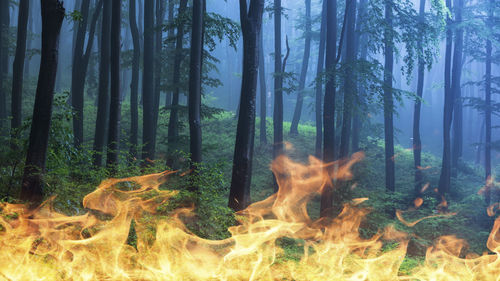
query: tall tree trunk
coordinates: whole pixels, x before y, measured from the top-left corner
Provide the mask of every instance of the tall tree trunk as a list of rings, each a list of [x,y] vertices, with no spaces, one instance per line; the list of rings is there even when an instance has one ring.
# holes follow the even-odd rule
[[[281,12],[282,14],[281,0],[274,0],[274,25],[275,45],[274,43],[275,50],[274,54],[275,58],[274,81],[274,101],[273,124],[273,160],[283,153],[283,88],[282,57],[281,47],[282,49],[281,38]]]
[[[45,170],[46,155],[51,121],[52,109],[52,105],[58,61],[58,48],[60,31],[65,14],[65,10],[61,1],[55,0],[43,0],[41,3],[42,27],[42,39],[41,58],[39,75],[36,92],[32,123],[31,128],[27,156],[22,182],[20,198],[35,203],[41,202],[43,195],[43,186],[42,177]]]
[[[147,161],[154,159],[155,150],[154,119],[154,106],[155,102],[154,91],[154,30],[154,0],[144,0],[144,40],[143,63],[143,74],[142,85],[143,95],[142,94],[143,101],[143,139],[142,159],[147,165]]]
[[[120,44],[121,22],[121,0],[112,0],[111,34],[111,38],[110,42],[111,46],[110,67],[110,106],[109,125],[108,136],[107,159],[107,166],[116,170],[116,166],[118,163],[119,147],[120,109],[121,111],[120,94]]]
[[[492,90],[491,86],[492,82],[492,41],[488,39],[486,42],[486,57],[485,61],[486,65],[485,82],[485,147],[485,177],[487,182],[491,176],[491,136],[492,134],[491,129],[492,129],[491,125],[492,121],[491,96]],[[493,27],[493,12],[494,0],[490,0],[488,4],[488,19],[489,27]],[[488,187],[485,194],[485,200],[487,204],[490,204],[491,198],[491,191]]]
[[[103,2],[103,14],[101,28],[99,73],[98,92],[98,99],[96,123],[94,143],[93,165],[97,167],[102,165],[103,151],[107,129],[109,104],[109,93],[110,59],[111,52],[110,47],[111,25],[111,1],[107,0]]]
[[[259,64],[259,50],[258,44],[262,23],[262,17],[264,5],[264,0],[250,0],[250,6],[248,10],[246,0],[240,0],[240,18],[243,37],[243,72],[241,89],[240,110],[238,120],[231,183],[228,206],[237,211],[246,208],[250,202],[250,190],[252,170],[252,163],[254,143],[256,107],[256,95],[258,68]]]
[[[130,100],[131,112],[131,131],[129,140],[131,144],[130,151],[130,155],[133,159],[137,157],[138,133],[138,93],[140,62],[140,44],[139,33],[136,20],[136,0],[129,0],[129,20],[133,43],[132,77],[130,86],[131,88]]]
[[[418,59],[418,63],[417,94],[417,99],[415,99],[414,109],[413,124],[413,147],[414,167],[414,171],[415,175],[414,178],[415,182],[414,189],[414,193],[415,197],[419,197],[421,193],[422,183],[423,177],[421,168],[421,159],[422,145],[420,135],[420,125],[421,101],[423,94],[424,80],[425,68],[425,64],[423,56],[423,34],[424,30],[419,29],[418,50],[421,54],[420,53]],[[420,0],[419,15],[419,23],[423,24],[425,20],[425,4],[426,0]]]
[[[159,107],[161,90],[162,70],[162,66],[164,62],[162,55],[162,42],[163,38],[162,35],[163,31],[162,28],[164,16],[164,7],[163,0],[156,0],[156,11],[155,38],[155,63],[154,72],[155,70],[154,79],[154,105],[153,109],[154,113],[153,142],[154,142],[153,147],[156,147],[156,143],[157,127],[159,112]]]
[[[309,61],[311,45],[311,0],[305,0],[305,40],[304,53],[302,63],[301,71],[299,79],[299,85],[297,93],[297,100],[291,125],[290,130],[290,135],[298,135],[298,125],[300,121],[303,105],[305,84],[306,82],[307,72]]]
[[[19,0],[19,7],[17,33],[16,50],[13,65],[12,90],[11,101],[11,113],[12,117],[11,122],[11,133],[13,137],[16,137],[17,130],[21,127],[22,119],[22,100],[23,78],[23,71],[26,52],[27,26],[29,10],[29,0]]]
[[[4,82],[8,75],[8,62],[9,60],[7,35],[9,30],[10,20],[9,1],[0,1],[0,135],[4,135],[6,130],[7,112],[7,91]]]
[[[335,158],[334,150],[335,146],[335,107],[336,85],[335,81],[336,73],[336,52],[337,48],[336,44],[337,34],[337,5],[335,0],[327,0],[326,11],[326,51],[325,70],[328,74],[325,89],[324,105],[323,114],[324,134],[323,161],[327,163],[332,162]],[[332,207],[333,199],[333,186],[329,184],[323,188],[321,196],[320,213],[321,217],[325,217],[328,216]]]
[[[384,35],[384,50],[385,56],[384,79],[384,122],[385,144],[385,168],[386,190],[390,192],[395,192],[395,173],[394,144],[393,113],[394,108],[393,99],[393,93],[392,89],[393,85],[393,63],[394,65],[393,56],[393,39],[389,30]],[[393,14],[392,7],[393,3],[392,0],[386,0],[385,9],[385,18],[387,26],[392,27],[393,23]]]
[[[175,3],[173,0],[169,0],[168,5],[168,21],[170,25],[173,25],[174,19],[174,9]],[[168,54],[169,54],[168,58],[168,62],[173,64],[174,62],[173,56],[169,55],[172,54],[175,49],[175,43],[173,42],[168,44]],[[170,91],[167,91],[166,98],[165,107],[168,108],[171,106],[172,102],[172,91],[168,90]],[[169,39],[173,38],[175,33],[175,29],[174,27],[170,27],[167,35]],[[171,81],[170,79],[169,82]]]
[[[190,55],[189,86],[188,106],[190,141],[191,165],[192,170],[196,168],[196,163],[200,163],[202,160],[201,149],[202,143],[201,120],[201,85],[202,63],[203,41],[204,11],[205,0],[193,0],[191,43]],[[190,188],[196,189],[195,185]]]
[[[28,53],[28,57],[26,57],[25,61],[24,72],[24,76],[29,78],[30,74],[30,63],[31,57],[30,50],[31,52],[34,31],[33,24],[33,13],[34,13],[33,9],[33,5],[30,5],[29,13],[28,18],[28,24],[27,41],[27,45],[26,49]]]
[[[451,157],[450,130],[452,121],[453,109],[453,93],[451,90],[451,62],[452,40],[453,33],[451,29],[452,21],[448,14],[447,18],[446,29],[446,43],[444,81],[444,91],[445,95],[444,100],[443,127],[443,144],[442,165],[438,189],[438,193],[442,198],[445,193],[449,191],[450,187],[451,167]],[[451,0],[446,0],[447,7],[451,10]]]
[[[267,102],[267,93],[266,80],[265,65],[263,36],[263,32],[260,32],[259,45],[259,74],[260,96],[260,144],[263,145],[267,144]]]
[[[178,118],[180,87],[180,68],[183,57],[182,52],[183,47],[184,27],[182,23],[177,27],[176,43],[174,63],[173,76],[173,80],[174,90],[173,94],[168,127],[168,145],[167,162],[167,166],[172,167],[175,165],[173,154],[177,148],[179,130],[178,123],[179,122]],[[178,13],[178,17],[183,15],[186,11],[187,7],[187,0],[181,0],[179,7]]]
[[[463,110],[461,94],[461,78],[463,63],[462,64],[463,54],[463,36],[464,32],[460,25],[456,30],[453,55],[453,63],[451,87],[451,91],[453,92],[454,100],[453,136],[452,153],[452,176],[457,177],[458,162],[462,156],[463,144]],[[462,25],[462,11],[464,7],[464,0],[455,0],[454,6],[455,10],[455,24]]]
[[[322,77],[324,68],[325,56],[326,35],[327,11],[327,0],[323,0],[321,16],[321,21],[320,34],[318,56],[318,60],[316,73],[315,94],[315,118],[316,132],[315,151],[315,155],[319,158],[321,158],[322,154],[323,128],[322,102],[323,98],[323,81]]]
[[[351,131],[352,115],[356,93],[356,80],[354,66],[356,58],[356,33],[355,27],[356,21],[356,1],[351,1],[347,0],[346,3],[347,7],[346,38],[345,68],[344,87],[344,100],[342,124],[339,157],[342,159],[347,157],[349,153],[349,148]]]

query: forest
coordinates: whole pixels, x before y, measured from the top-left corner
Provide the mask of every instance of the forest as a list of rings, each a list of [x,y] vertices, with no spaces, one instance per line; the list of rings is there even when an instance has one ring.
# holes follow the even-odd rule
[[[500,120],[500,0],[31,0],[0,0],[0,142],[0,280],[500,280]]]

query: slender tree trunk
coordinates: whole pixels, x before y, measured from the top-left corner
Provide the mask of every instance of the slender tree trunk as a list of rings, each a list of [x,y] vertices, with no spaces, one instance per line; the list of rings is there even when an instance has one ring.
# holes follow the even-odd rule
[[[491,96],[492,90],[491,86],[492,82],[492,41],[488,39],[486,43],[486,57],[485,62],[486,62],[485,85],[485,149],[485,177],[487,181],[491,176],[491,134],[492,136],[491,127],[492,119],[491,100]],[[488,4],[488,18],[489,26],[492,27],[493,25],[493,12],[494,0],[490,0]],[[485,194],[485,200],[487,204],[490,204],[491,198],[491,191],[488,187]]]
[[[335,81],[336,73],[336,57],[337,21],[337,5],[335,0],[327,0],[326,9],[326,53],[325,70],[327,73],[327,80],[325,88],[324,107],[323,112],[324,134],[323,161],[327,163],[332,162],[335,158],[334,150],[335,146],[335,107],[336,85]],[[333,199],[333,186],[329,184],[324,187],[321,195],[320,214],[322,218],[328,216],[332,207]]]
[[[103,13],[101,29],[99,73],[98,92],[98,99],[96,123],[94,143],[93,165],[97,167],[102,165],[103,148],[106,140],[105,139],[107,129],[109,106],[109,95],[110,63],[110,58],[111,52],[110,48],[111,26],[111,1],[107,0],[103,4]]]
[[[130,151],[130,155],[134,160],[137,156],[138,134],[138,93],[140,62],[140,44],[139,33],[136,20],[136,0],[129,0],[129,20],[133,43],[133,49],[132,72],[130,101],[131,111],[131,131],[129,140],[131,144]]]
[[[275,159],[283,153],[283,84],[282,61],[282,54],[281,50],[282,46],[281,41],[281,12],[282,14],[281,0],[274,0],[274,19],[275,51],[274,88],[274,101],[273,124],[273,159]]]
[[[52,104],[55,85],[55,79],[57,70],[59,37],[62,24],[65,14],[65,10],[61,1],[55,0],[43,0],[41,3],[42,25],[42,43],[40,69],[36,92],[34,108],[26,162],[22,182],[20,198],[35,203],[41,202],[43,195],[43,180],[42,176],[45,171],[45,165],[52,111]]]
[[[115,170],[118,163],[119,149],[120,109],[121,111],[120,94],[120,44],[121,22],[121,0],[112,0],[111,34],[111,38],[110,43],[111,43],[110,70],[110,87],[110,106],[109,125],[108,136],[107,159],[107,166]]]
[[[348,5],[347,11],[346,42],[345,65],[344,92],[344,101],[343,112],[339,158],[343,159],[347,157],[349,153],[349,148],[351,131],[352,115],[356,93],[356,80],[354,66],[356,58],[356,33],[355,27],[356,21],[356,1],[351,1],[347,0],[345,5]]]
[[[387,31],[384,36],[385,63],[384,72],[384,121],[385,143],[385,166],[386,190],[390,192],[395,192],[395,172],[394,145],[393,112],[394,108],[392,86],[393,88],[393,63],[394,65],[393,56],[393,38],[389,31]],[[393,23],[393,14],[392,7],[393,3],[392,0],[386,0],[385,14],[386,24],[392,27]]]
[[[182,23],[177,27],[176,44],[173,74],[173,80],[174,90],[172,100],[169,123],[168,128],[168,145],[167,162],[167,166],[172,167],[176,164],[175,163],[173,154],[177,148],[178,136],[179,132],[178,122],[179,122],[178,118],[180,87],[180,68],[183,57],[182,55],[183,43],[184,31],[184,27]],[[187,0],[181,0],[179,7],[178,16],[182,16],[186,12],[187,6]]]
[[[154,90],[154,36],[154,0],[144,0],[144,40],[143,63],[143,76],[142,83],[143,96],[142,94],[143,102],[143,140],[142,159],[147,165],[147,161],[154,159],[155,149],[155,140],[154,129],[155,125],[154,108],[155,103]]]
[[[193,5],[192,24],[190,58],[188,109],[189,120],[190,142],[191,164],[192,169],[196,168],[196,163],[200,163],[202,160],[201,149],[202,143],[201,120],[201,85],[202,63],[203,41],[204,9],[204,4],[205,0],[194,0]],[[192,189],[196,189],[196,187],[192,185]]]
[[[439,196],[442,197],[448,192],[450,188],[451,166],[451,157],[450,130],[452,121],[453,109],[453,93],[451,90],[451,62],[452,40],[452,32],[451,28],[452,22],[450,16],[447,17],[446,44],[444,82],[444,90],[445,94],[444,101],[443,126],[443,144],[442,165],[438,189]],[[451,0],[446,0],[447,7],[451,10]]]
[[[320,37],[319,41],[318,60],[316,73],[315,94],[315,114],[316,132],[315,151],[315,155],[319,158],[321,158],[322,154],[323,128],[322,102],[323,98],[323,74],[325,58],[326,33],[327,13],[327,0],[323,0],[321,18]]]
[[[421,168],[421,159],[422,145],[420,135],[420,125],[421,101],[423,94],[424,81],[425,67],[425,63],[423,58],[423,34],[424,30],[420,29],[419,39],[417,47],[419,52],[422,52],[419,56],[418,60],[417,97],[414,105],[413,128],[413,145],[414,167],[415,174],[414,178],[415,182],[414,189],[414,193],[415,197],[420,196],[421,192],[423,177]],[[426,0],[420,0],[419,16],[419,20],[420,24],[423,24],[425,20],[425,4]]]
[[[260,96],[260,144],[263,145],[267,144],[267,126],[266,122],[267,118],[267,92],[266,81],[265,64],[264,53],[263,32],[260,32],[259,45],[259,74]]]
[[[9,30],[10,20],[9,1],[0,1],[0,135],[5,135],[7,127],[6,123],[7,119],[7,91],[4,82],[8,75],[9,60],[7,35]]]
[[[169,24],[173,25],[174,17],[174,6],[175,4],[173,0],[169,0],[168,5],[168,18]],[[170,55],[171,54],[172,54],[175,49],[175,43],[170,43],[169,45],[168,43],[169,52],[168,61],[169,59],[169,63],[173,64],[174,62],[173,56]],[[172,91],[168,90],[170,91],[167,91],[166,98],[165,107],[168,108],[172,105]],[[174,30],[176,30],[172,27],[168,30],[168,35],[167,35],[169,39],[173,38],[175,33]]]
[[[290,129],[290,135],[298,135],[298,125],[300,121],[303,105],[304,96],[304,92],[310,55],[311,43],[311,0],[305,0],[305,40],[304,53],[302,63],[301,72],[299,80],[299,85],[297,93],[297,100],[292,121]]]
[[[28,78],[29,78],[30,74],[30,62],[31,58],[30,51],[31,51],[34,31],[33,24],[33,5],[30,5],[29,13],[28,18],[28,24],[27,41],[27,45],[26,49],[28,53],[28,57],[26,57],[25,61],[24,72],[24,76]]]
[[[162,28],[164,16],[164,7],[163,0],[156,0],[156,8],[155,41],[155,65],[154,72],[155,70],[154,79],[154,109],[153,107],[154,115],[154,124],[153,131],[154,129],[153,138],[154,143],[153,147],[156,147],[157,126],[159,113],[159,107],[161,90],[162,68],[163,63],[164,63],[162,55],[162,39],[163,41],[162,32]]]
[[[462,156],[463,144],[463,110],[461,92],[461,78],[463,63],[462,64],[463,54],[463,28],[456,28],[455,43],[453,57],[453,63],[451,87],[451,91],[453,92],[454,100],[453,136],[452,153],[452,176],[455,177],[457,176],[458,163]],[[455,24],[462,24],[462,11],[464,7],[464,0],[455,0]]]
[[[478,144],[475,162],[476,164],[480,164],[481,162],[481,156],[484,139],[485,133],[485,119],[487,118],[484,118],[481,124],[480,130],[479,131]]]
[[[254,143],[256,107],[256,97],[257,79],[259,63],[259,48],[258,44],[262,23],[262,17],[264,5],[264,0],[250,0],[250,6],[248,10],[246,0],[240,0],[240,18],[243,37],[243,72],[241,89],[240,108],[240,112],[238,119],[231,184],[228,206],[237,211],[246,208],[250,202],[250,190],[252,170],[252,163]]]
[[[17,130],[21,127],[22,119],[22,101],[23,79],[23,70],[26,51],[27,28],[29,9],[29,0],[19,0],[19,10],[18,17],[16,49],[13,65],[12,90],[11,101],[11,113],[12,117],[11,122],[11,136],[16,137]]]

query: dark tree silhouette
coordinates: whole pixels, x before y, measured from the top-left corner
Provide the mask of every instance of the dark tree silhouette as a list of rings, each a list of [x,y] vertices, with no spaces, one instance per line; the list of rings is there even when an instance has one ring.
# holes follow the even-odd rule
[[[454,6],[455,12],[455,18],[454,23],[459,26],[455,29],[453,57],[453,66],[451,76],[451,90],[453,93],[454,114],[453,121],[453,136],[452,151],[451,155],[452,173],[451,175],[455,177],[457,176],[458,163],[462,156],[463,146],[463,111],[461,89],[461,79],[463,63],[462,61],[463,55],[463,45],[464,29],[460,26],[462,23],[462,15],[464,7],[464,0],[455,0]]]
[[[326,6],[328,1],[324,0],[322,6],[321,21],[319,45],[318,56],[317,68],[316,72],[315,95],[315,118],[316,132],[315,151],[315,155],[319,158],[321,158],[322,154],[323,128],[322,102],[323,96],[323,83],[321,77],[323,75],[325,56],[326,34],[326,20],[327,22]]]
[[[298,126],[301,117],[304,99],[304,92],[309,61],[311,46],[311,0],[305,0],[305,40],[304,53],[302,61],[301,71],[299,79],[299,83],[297,91],[297,99],[293,117],[292,120],[290,130],[290,135],[298,135]]]
[[[131,131],[129,140],[131,145],[130,150],[130,155],[132,159],[137,157],[138,133],[138,93],[140,62],[140,50],[141,46],[140,45],[139,32],[137,27],[136,16],[136,0],[129,0],[129,20],[130,28],[132,36],[133,44],[132,72],[131,82],[130,86],[131,90],[130,96],[131,116]]]
[[[104,1],[103,6],[103,14],[101,26],[100,43],[100,54],[99,71],[97,112],[94,144],[93,148],[94,152],[93,157],[93,165],[97,167],[102,165],[103,151],[107,129],[109,106],[109,86],[110,64],[110,58],[111,52],[110,48],[111,18],[111,1]]]
[[[159,107],[161,90],[161,86],[162,66],[164,62],[162,56],[162,42],[163,38],[162,35],[163,31],[162,28],[164,17],[164,0],[156,0],[156,4],[155,17],[156,20],[155,25],[155,51],[154,84],[154,101],[153,110],[154,112],[153,143],[154,141],[153,148],[156,148],[156,143],[157,127],[159,112]]]
[[[52,105],[58,61],[58,48],[60,31],[65,14],[65,10],[61,1],[55,0],[42,0],[41,4],[42,28],[42,43],[40,68],[36,92],[32,123],[31,128],[27,156],[22,182],[20,198],[35,203],[41,202],[43,196],[43,187],[42,176],[45,171],[45,165],[52,112]]]
[[[240,18],[243,37],[243,72],[241,89],[240,108],[238,119],[231,183],[228,206],[235,210],[241,210],[248,206],[250,202],[250,191],[255,128],[256,102],[256,93],[259,58],[259,48],[258,43],[261,30],[264,0],[250,0],[250,4],[248,8],[246,0],[240,0]]]
[[[485,175],[487,182],[491,176],[491,154],[492,116],[491,102],[492,86],[491,88],[492,80],[492,41],[489,39],[487,39],[486,44],[486,54],[485,65],[486,69],[485,78],[485,141]],[[488,26],[493,26],[493,12],[494,0],[490,0],[488,4],[488,18],[487,22],[491,25]],[[487,204],[490,204],[491,198],[491,190],[487,188],[485,196],[485,200]]]
[[[259,45],[259,76],[260,98],[260,127],[259,125],[260,133],[260,144],[263,145],[267,144],[267,120],[266,122],[267,116],[267,96],[266,75],[265,68],[264,49],[263,36],[263,32],[260,32]]]
[[[155,102],[154,91],[154,36],[154,0],[146,1],[144,3],[144,23],[143,68],[142,90],[143,92],[142,96],[143,104],[143,138],[142,142],[143,146],[142,153],[142,158],[146,165],[149,160],[153,160],[155,152],[155,134],[154,136],[155,129],[154,106]]]
[[[7,34],[10,23],[9,1],[1,1],[0,4],[0,134],[4,134],[6,128],[7,110],[7,95],[4,83],[8,73],[8,63],[9,59],[8,48]]]
[[[283,84],[282,61],[282,54],[281,50],[282,46],[281,41],[281,12],[282,14],[281,0],[274,0],[274,33],[275,37],[274,44],[275,49],[274,54],[275,65],[274,72],[274,99],[273,122],[273,160],[283,153]],[[275,186],[276,191],[277,186]]]
[[[385,167],[386,191],[395,192],[395,175],[394,142],[393,113],[394,108],[393,99],[393,66],[394,62],[393,37],[391,31],[387,30],[384,34],[384,53],[385,57],[384,74],[384,95],[383,99],[384,115],[385,154]],[[392,0],[386,0],[385,9],[385,19],[387,27],[392,27],[393,23],[393,4]]]
[[[11,113],[12,117],[11,122],[11,130],[12,136],[15,136],[16,130],[21,127],[22,119],[22,100],[23,78],[23,71],[26,52],[26,46],[27,28],[29,9],[29,0],[19,0],[19,6],[18,19],[16,48],[13,66],[11,105]]]
[[[173,38],[175,33],[175,28],[171,25],[173,25],[174,15],[174,10],[175,2],[172,0],[168,1],[168,21],[171,26],[168,31],[168,33],[167,37],[169,38]],[[166,95],[165,107],[168,108],[171,106],[172,102],[172,91],[169,90]],[[175,49],[175,41],[174,43],[172,39],[171,41],[168,45],[169,53],[173,53]],[[169,63],[173,64],[174,62],[173,56],[168,56],[168,59]],[[173,80],[169,80],[170,82]]]
[[[202,159],[201,150],[202,143],[201,120],[200,112],[201,110],[201,85],[202,63],[203,41],[204,11],[205,0],[194,0],[193,5],[192,24],[191,41],[190,58],[189,85],[188,108],[188,113],[190,137],[191,169],[196,167],[195,163],[200,163]]]
[[[121,0],[112,0],[111,34],[111,38],[110,43],[111,47],[110,66],[110,87],[110,108],[108,136],[107,159],[107,166],[113,168],[113,170],[118,163],[119,147],[120,109],[121,109],[120,88],[120,44],[121,22]]]

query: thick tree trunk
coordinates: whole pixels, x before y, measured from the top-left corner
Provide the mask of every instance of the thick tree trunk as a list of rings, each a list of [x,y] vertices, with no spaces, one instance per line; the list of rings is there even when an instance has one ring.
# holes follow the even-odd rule
[[[36,92],[34,108],[26,162],[23,177],[20,198],[35,203],[40,203],[43,197],[43,186],[42,177],[45,170],[45,165],[52,111],[52,105],[58,61],[58,48],[60,31],[65,14],[65,10],[62,3],[57,0],[43,0],[41,3],[42,25],[42,43],[40,69]]]
[[[112,0],[111,34],[110,76],[110,105],[109,126],[108,135],[107,158],[107,167],[115,170],[118,163],[119,149],[120,109],[121,111],[120,94],[120,44],[121,22],[121,0]]]
[[[393,38],[389,31],[384,36],[384,50],[385,56],[384,79],[384,122],[385,144],[385,168],[386,190],[390,192],[395,192],[395,170],[394,147],[393,111],[394,110],[392,85],[393,83],[393,66],[394,62],[393,58],[394,54],[393,45]],[[392,28],[393,21],[392,0],[387,0],[385,10],[385,18],[387,26],[391,26]]]
[[[344,90],[344,99],[342,123],[340,147],[339,154],[339,158],[342,159],[347,157],[349,153],[349,148],[351,132],[352,117],[356,92],[356,80],[354,66],[356,58],[356,33],[355,27],[356,21],[356,1],[350,1],[345,3],[348,5],[347,12],[346,40],[345,67]]]
[[[267,90],[266,81],[265,64],[264,53],[263,32],[260,32],[259,45],[259,74],[260,96],[260,144],[263,145],[267,144],[267,102]]]
[[[143,137],[142,160],[147,164],[149,160],[153,160],[155,155],[155,136],[154,134],[155,130],[154,103],[155,105],[154,88],[154,27],[154,0],[144,0],[144,40],[143,63],[143,71],[142,88],[143,92],[142,96],[143,102]]]
[[[315,120],[316,130],[315,153],[316,157],[322,158],[323,126],[322,102],[323,98],[323,81],[322,77],[324,69],[325,56],[326,34],[327,10],[326,6],[328,1],[323,0],[321,18],[320,36],[319,43],[318,58],[316,74],[315,93]]]
[[[229,207],[237,211],[244,209],[250,204],[250,190],[252,170],[252,163],[254,143],[256,107],[256,92],[259,61],[259,48],[258,43],[261,30],[264,0],[250,0],[250,6],[248,10],[246,0],[240,0],[240,17],[243,36],[243,72],[241,89],[240,108],[238,119],[232,175],[229,199]]]
[[[457,176],[458,163],[462,156],[463,144],[463,108],[461,94],[461,78],[463,63],[462,64],[463,54],[463,37],[464,33],[463,28],[458,27],[456,30],[453,55],[453,63],[451,87],[451,91],[453,92],[454,102],[453,132],[452,157],[452,176],[455,177]],[[462,11],[464,7],[464,0],[455,0],[455,24],[462,24]]]
[[[200,163],[202,160],[201,149],[202,143],[201,120],[200,112],[201,110],[201,85],[202,63],[203,42],[204,4],[205,0],[194,0],[193,4],[192,25],[191,40],[190,59],[188,109],[188,113],[190,138],[191,168],[193,169],[197,168],[195,163]],[[194,189],[197,187],[193,186],[191,187]]]
[[[107,0],[103,2],[103,16],[100,36],[101,36],[99,71],[98,94],[98,99],[96,123],[94,143],[93,165],[97,167],[102,165],[103,148],[105,143],[105,139],[108,126],[109,98],[109,87],[110,65],[110,58],[111,52],[110,47],[111,25],[111,1]]]
[[[4,135],[6,133],[7,109],[7,91],[4,82],[8,75],[8,65],[9,57],[8,50],[7,33],[9,29],[10,21],[9,1],[0,1],[0,135]]]
[[[443,197],[445,193],[449,191],[450,187],[451,167],[451,157],[450,130],[452,121],[453,109],[453,93],[451,90],[451,62],[452,40],[452,32],[451,28],[452,22],[450,17],[448,15],[447,19],[445,63],[444,80],[444,91],[445,95],[444,100],[443,127],[443,148],[441,172],[439,181],[438,192],[439,196]],[[446,0],[447,9],[451,9],[451,0]]]
[[[290,130],[290,135],[298,135],[298,125],[300,121],[303,106],[304,96],[304,92],[306,80],[309,61],[311,46],[311,0],[305,0],[305,40],[304,53],[302,63],[301,71],[299,79],[299,85],[297,93],[297,100],[291,125]]]
[[[332,162],[335,158],[334,147],[335,149],[335,107],[336,85],[335,81],[336,73],[336,57],[337,21],[337,5],[335,0],[327,0],[326,11],[326,53],[325,70],[328,74],[325,88],[324,107],[323,112],[324,134],[323,161],[327,163]],[[324,187],[321,195],[320,214],[322,218],[328,216],[332,207],[333,199],[333,186],[329,184]]]
[[[27,41],[26,52],[27,50],[28,54],[32,47],[32,42],[34,38],[32,38],[34,33],[33,22],[33,13],[34,13],[33,9],[33,5],[30,5],[29,13],[28,18],[28,24]],[[24,72],[24,76],[28,78],[29,78],[30,74],[30,63],[31,57],[32,56],[28,55],[25,60]]]
[[[486,43],[486,57],[485,61],[486,65],[485,82],[485,147],[485,177],[487,182],[491,176],[491,141],[492,129],[491,125],[492,121],[491,98],[492,88],[491,89],[492,79],[492,41],[488,39]],[[488,4],[488,21],[491,28],[493,25],[493,10],[494,0],[490,0]],[[488,187],[485,194],[485,200],[487,204],[490,204],[491,198],[491,191]]]
[[[23,79],[23,71],[26,52],[26,46],[27,28],[29,9],[29,0],[19,0],[19,7],[17,33],[16,50],[13,65],[12,90],[11,101],[11,113],[12,117],[11,122],[11,136],[16,137],[17,130],[21,127],[22,119],[22,101]]]
[[[173,80],[174,90],[173,94],[168,127],[168,141],[167,166],[172,167],[175,165],[175,162],[173,154],[177,149],[178,144],[179,126],[178,128],[179,116],[178,118],[180,87],[180,68],[183,57],[182,52],[183,47],[184,27],[181,23],[177,28],[176,42],[174,63],[173,76]],[[178,12],[178,16],[182,15],[186,12],[187,6],[187,0],[181,0]]]
[[[130,150],[130,155],[133,160],[137,157],[138,133],[138,88],[139,84],[140,56],[140,44],[139,33],[136,20],[136,0],[129,0],[129,20],[133,43],[132,77],[130,86],[131,90],[130,98],[131,114],[131,131],[129,140],[131,145]]]
[[[417,99],[415,99],[414,109],[413,124],[413,147],[414,167],[414,171],[415,175],[414,178],[415,182],[414,189],[414,196],[416,197],[420,196],[423,182],[423,177],[421,168],[421,159],[422,145],[420,135],[420,126],[421,100],[423,95],[424,79],[425,69],[425,65],[423,57],[423,34],[424,31],[420,29],[419,32],[420,32],[419,39],[417,48],[422,54],[420,54],[418,59],[417,82]],[[419,21],[422,25],[425,20],[425,4],[426,0],[420,0],[419,15]]]
[[[274,84],[274,99],[273,122],[273,160],[283,153],[283,82],[282,64],[281,39],[281,12],[282,14],[281,0],[274,0],[274,25],[275,45],[274,43],[275,50],[274,57],[275,55]]]

